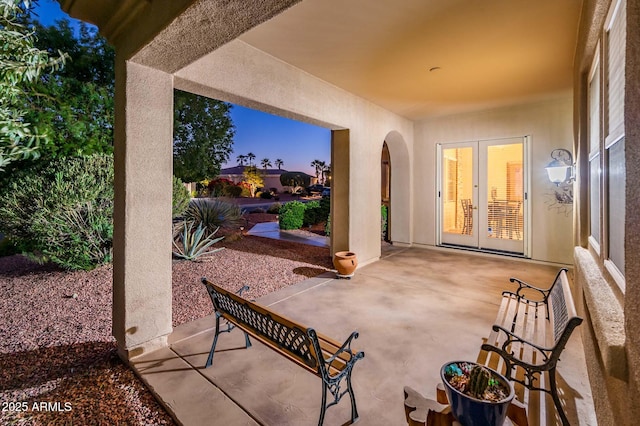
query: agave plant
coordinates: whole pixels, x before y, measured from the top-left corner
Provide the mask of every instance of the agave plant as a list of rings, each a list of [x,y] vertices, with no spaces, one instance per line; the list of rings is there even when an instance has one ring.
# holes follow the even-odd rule
[[[217,248],[212,250],[208,250],[212,245],[222,240],[224,237],[213,238],[219,228],[216,228],[213,232],[206,234],[206,228],[202,226],[202,222],[198,224],[195,230],[193,229],[194,223],[185,220],[180,226],[181,230],[177,234],[177,238],[174,236],[173,244],[176,250],[173,251],[174,256],[188,260],[196,260],[202,256],[214,253],[224,248]],[[176,239],[180,239],[182,243],[182,248],[176,243]]]
[[[193,199],[184,214],[185,219],[196,224],[200,224],[210,232],[222,228],[230,229],[239,227],[243,221],[242,212],[238,205],[228,202],[220,200],[198,199]]]

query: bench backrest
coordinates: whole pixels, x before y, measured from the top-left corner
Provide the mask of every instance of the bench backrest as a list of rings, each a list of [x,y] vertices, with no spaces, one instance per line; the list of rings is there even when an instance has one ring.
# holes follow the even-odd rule
[[[308,329],[266,308],[239,296],[203,279],[202,281],[205,285],[217,312],[227,319],[243,328],[248,329],[260,337],[262,341],[299,364],[314,372],[318,372],[318,364],[312,343],[308,333]]]
[[[578,317],[572,296],[568,278],[566,273],[567,269],[562,269],[557,275],[550,292],[548,301],[551,305],[551,320],[553,325],[554,335],[554,347],[561,350],[566,343],[573,329],[582,322],[582,318]]]

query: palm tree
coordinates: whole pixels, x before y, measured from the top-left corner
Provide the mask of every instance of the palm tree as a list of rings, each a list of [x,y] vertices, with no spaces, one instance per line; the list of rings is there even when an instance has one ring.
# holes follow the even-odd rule
[[[249,152],[246,156],[249,162],[249,166],[251,166],[253,165],[252,161],[256,158],[255,154],[254,154],[251,152]]]
[[[323,183],[326,187],[326,183],[329,178],[330,180],[331,172],[331,164],[327,165],[324,165],[323,169],[322,170]]]
[[[319,170],[321,178],[322,184],[324,184],[325,177],[324,172],[325,172],[326,164],[324,161],[319,161],[318,166],[317,166]]]
[[[275,160],[275,164],[277,168],[278,166],[278,170],[280,170],[282,165],[284,164],[282,159],[279,159],[279,158]]]
[[[237,157],[237,161],[240,166],[244,166],[244,163],[247,157],[248,156],[242,155],[238,155]]]
[[[315,168],[316,174],[316,179],[319,179],[320,173],[320,167],[321,161],[316,159],[312,161],[310,165]]]
[[[272,164],[268,158],[265,158],[261,160],[261,164],[266,172],[267,168],[272,166]]]

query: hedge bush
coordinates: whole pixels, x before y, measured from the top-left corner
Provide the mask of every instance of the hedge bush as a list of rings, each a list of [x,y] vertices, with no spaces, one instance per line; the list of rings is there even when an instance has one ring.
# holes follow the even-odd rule
[[[303,218],[303,222],[302,226],[308,226],[317,223],[322,219],[318,220],[317,215],[320,205],[319,201],[313,200],[315,201],[310,201],[305,204],[305,209]]]
[[[330,198],[325,197],[318,201],[314,200],[306,203],[306,209],[304,215],[303,227],[304,226],[314,225],[324,221],[325,221],[330,212]]]
[[[113,227],[112,223],[113,207],[113,159],[111,155],[100,154],[87,157],[59,159],[55,161],[38,163],[26,169],[19,170],[4,179],[0,193],[0,229],[19,250],[40,261],[51,261],[67,269],[92,269],[111,260]]]
[[[280,229],[287,230],[298,229],[302,226],[304,217],[305,209],[305,205],[298,201],[293,201],[285,204],[280,208],[279,215],[279,225]]]

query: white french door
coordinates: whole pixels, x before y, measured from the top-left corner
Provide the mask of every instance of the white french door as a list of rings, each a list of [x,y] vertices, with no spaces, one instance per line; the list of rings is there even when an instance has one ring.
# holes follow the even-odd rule
[[[527,199],[525,166],[527,137],[517,138],[444,144],[437,145],[438,165],[438,244],[462,246],[486,250],[507,252],[527,255],[526,248]]]

